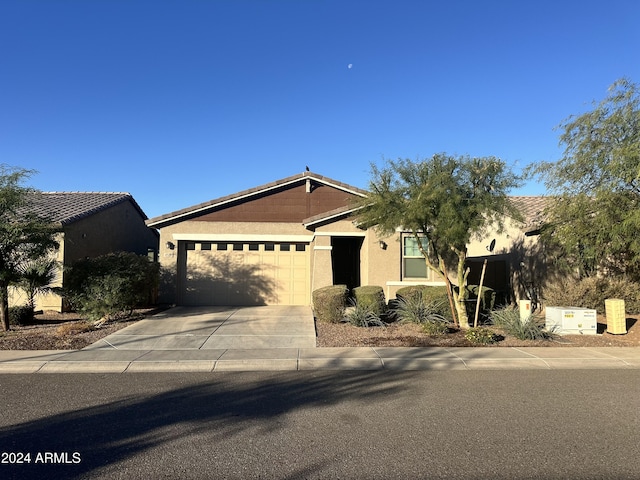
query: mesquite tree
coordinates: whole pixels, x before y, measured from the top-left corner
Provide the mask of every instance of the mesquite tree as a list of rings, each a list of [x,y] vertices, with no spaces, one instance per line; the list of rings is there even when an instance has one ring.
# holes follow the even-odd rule
[[[468,319],[464,298],[468,272],[465,265],[467,257],[467,246],[474,237],[481,238],[489,228],[502,230],[508,216],[518,220],[519,214],[507,196],[509,190],[518,186],[520,180],[502,160],[494,157],[472,158],[468,156],[453,156],[442,153],[420,161],[405,160],[389,161],[383,169],[372,165],[368,196],[359,202],[358,220],[365,226],[372,227],[382,235],[392,235],[399,229],[410,232],[416,239],[427,266],[446,282],[453,314],[461,328],[468,328]],[[450,276],[456,279],[458,285],[451,285]]]
[[[601,102],[593,104],[593,109],[579,115],[571,116],[560,125],[561,133],[560,142],[565,148],[563,155],[558,161],[540,162],[530,169],[530,173],[542,178],[551,195],[546,215],[547,225],[542,231],[543,240],[561,246],[564,254],[557,263],[583,277],[593,276],[604,270],[609,274],[626,276],[634,280],[640,280],[640,243],[637,238],[640,227],[640,86],[622,78],[610,87],[607,95]]]

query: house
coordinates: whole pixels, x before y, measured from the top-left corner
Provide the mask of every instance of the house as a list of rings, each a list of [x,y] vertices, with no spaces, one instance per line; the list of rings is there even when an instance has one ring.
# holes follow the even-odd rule
[[[398,289],[407,285],[421,284],[444,285],[442,281],[428,270],[412,236],[407,232],[398,231],[394,237],[380,238],[373,229],[360,229],[353,217],[353,200],[368,195],[365,190],[307,171],[300,174],[150,219],[147,225],[160,231],[160,246],[159,259],[163,272],[159,301],[184,305],[311,305],[311,292],[321,287],[334,284],[345,284],[351,288],[363,285],[378,285],[383,287],[387,298],[393,298]],[[509,284],[512,270],[511,246],[527,242],[520,225],[512,224],[507,231],[497,239],[488,279],[504,288]],[[488,253],[483,242],[469,246],[480,264]]]
[[[63,270],[78,260],[89,257],[95,257],[113,252],[124,251],[156,256],[158,248],[158,233],[145,225],[146,215],[130,194],[126,193],[98,192],[39,192],[31,194],[29,209],[40,215],[49,217],[61,226],[62,232],[58,237],[59,247],[55,255],[62,269],[54,286],[63,286]],[[61,297],[53,293],[36,297],[36,310],[44,310],[63,311],[65,306]],[[26,299],[20,291],[12,291],[11,305],[24,303]]]

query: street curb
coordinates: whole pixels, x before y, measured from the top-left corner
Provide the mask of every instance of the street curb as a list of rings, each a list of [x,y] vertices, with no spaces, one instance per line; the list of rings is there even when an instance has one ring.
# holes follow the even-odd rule
[[[405,371],[434,370],[515,370],[640,369],[640,347],[601,347],[597,348],[575,347],[478,348],[472,347],[355,347],[351,348],[320,348],[243,350],[155,350],[151,351],[129,350],[13,351],[0,351],[0,374],[65,373],[134,373],[157,372],[212,372],[346,370],[382,370]]]

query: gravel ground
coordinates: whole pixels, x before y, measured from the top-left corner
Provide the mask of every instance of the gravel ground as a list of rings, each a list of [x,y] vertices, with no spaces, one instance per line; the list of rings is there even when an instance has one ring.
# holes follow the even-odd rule
[[[386,327],[358,328],[345,323],[337,324],[331,324],[318,322],[316,326],[318,334],[317,347],[362,346],[435,346],[447,347],[460,346],[479,346],[466,340],[462,331],[454,331],[440,337],[431,337],[422,332],[418,325],[410,324],[390,324]],[[503,338],[487,348],[506,347],[539,346],[573,346],[588,347],[619,346],[640,346],[640,326],[637,322],[638,317],[628,317],[627,322],[628,333],[624,335],[614,335],[606,333],[606,318],[599,319],[598,329],[599,335],[566,335],[560,336],[550,341],[524,341],[507,335],[495,328],[495,333]]]
[[[38,315],[36,325],[17,327],[8,332],[0,332],[0,350],[56,350],[81,349],[116,331],[158,311],[157,309],[136,310],[135,318],[112,322],[98,329],[89,329],[87,324],[76,314],[60,314]],[[443,347],[464,346],[476,346],[465,339],[463,331],[455,331],[439,337],[427,336],[417,325],[392,323],[385,327],[377,327],[363,328],[344,323],[332,324],[317,322],[317,347],[379,346],[407,346],[418,347],[439,346]],[[529,346],[578,346],[582,347],[625,346],[640,346],[640,315],[627,317],[627,335],[613,335],[606,333],[606,318],[599,316],[598,335],[570,335],[559,337],[552,341],[523,341],[504,335],[502,340],[487,348]]]

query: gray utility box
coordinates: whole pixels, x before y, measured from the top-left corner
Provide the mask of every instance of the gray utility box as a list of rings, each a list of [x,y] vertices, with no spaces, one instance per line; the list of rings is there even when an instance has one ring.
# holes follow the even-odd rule
[[[545,324],[546,329],[557,334],[576,334],[595,335],[597,332],[597,315],[596,310],[577,307],[546,307]]]

